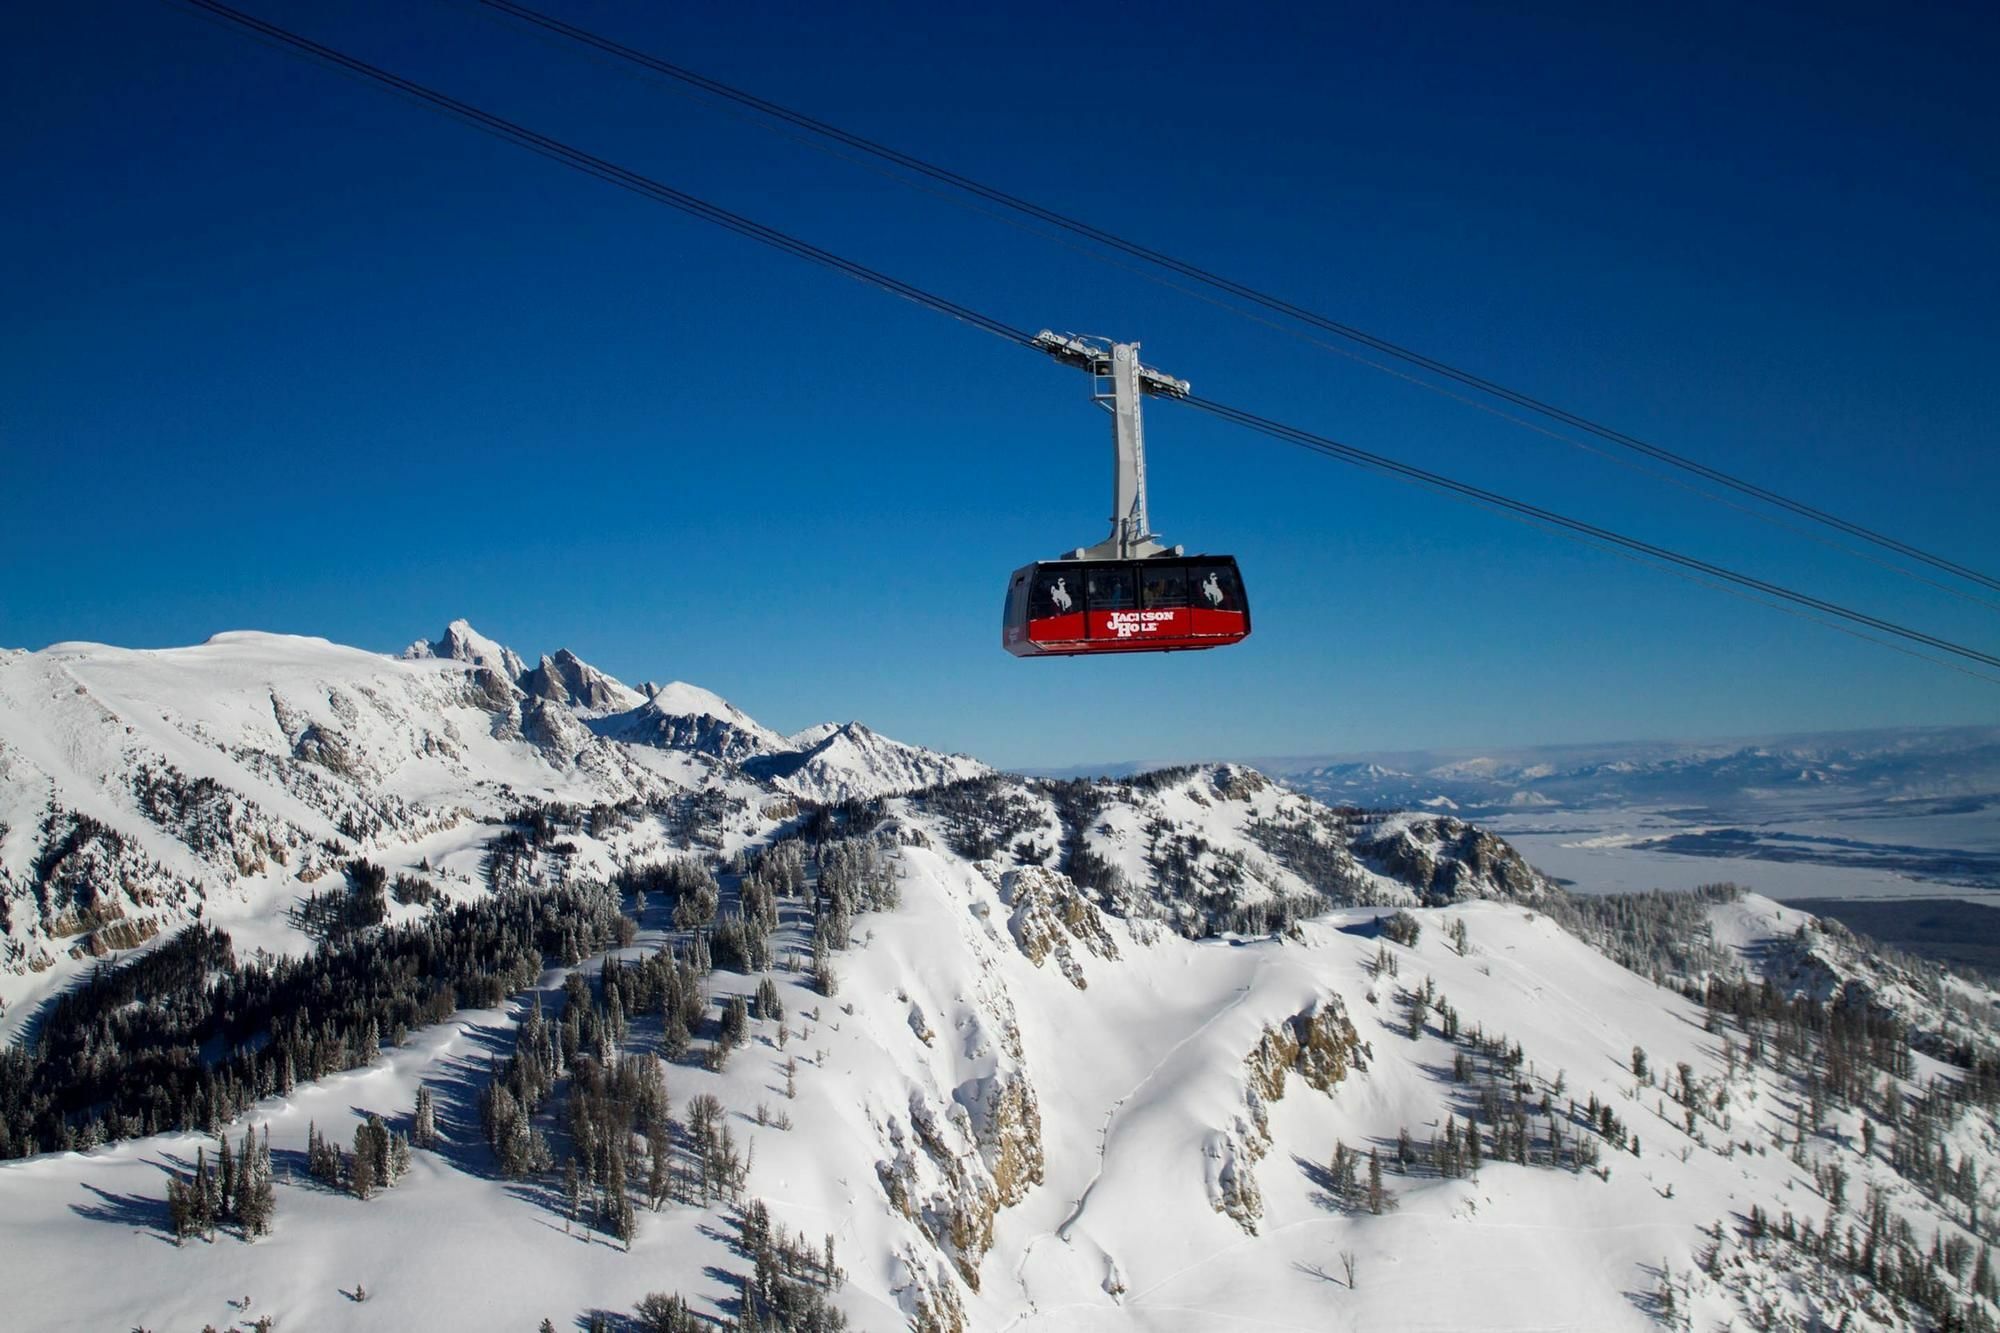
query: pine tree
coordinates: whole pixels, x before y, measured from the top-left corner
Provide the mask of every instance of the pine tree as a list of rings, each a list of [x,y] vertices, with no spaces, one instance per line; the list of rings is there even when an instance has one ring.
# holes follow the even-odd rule
[[[260,1145],[252,1132],[246,1131],[238,1166],[236,1217],[246,1241],[269,1232],[275,1208],[275,1198],[268,1149],[268,1126],[265,1142]]]
[[[757,1017],[762,1020],[781,1021],[786,1017],[782,1002],[774,982],[768,975],[760,980],[756,995]]]
[[[649,1167],[647,1190],[651,1207],[655,1212],[660,1209],[669,1191],[672,1165],[670,1137],[666,1126],[662,1123],[648,1133]]]
[[[187,1236],[195,1229],[194,1218],[193,1191],[185,1178],[176,1173],[169,1177],[167,1189],[167,1205],[170,1224],[177,1246],[183,1243]]]
[[[429,1150],[438,1146],[439,1136],[436,1123],[434,1099],[427,1085],[421,1084],[417,1090],[410,1141],[414,1147]]]
[[[1382,1172],[1379,1152],[1371,1147],[1369,1159],[1368,1202],[1369,1211],[1373,1214],[1380,1215],[1385,1209],[1385,1194],[1382,1181]]]
[[[192,1218],[195,1231],[211,1239],[219,1216],[219,1191],[214,1175],[207,1162],[205,1148],[198,1148],[197,1166],[195,1178]]]
[[[351,1165],[350,1189],[357,1198],[363,1200],[369,1199],[377,1187],[376,1161],[372,1139],[368,1125],[357,1126]]]
[[[370,1113],[361,1129],[357,1132],[356,1149],[357,1155],[362,1151],[364,1143],[370,1156],[374,1179],[379,1188],[387,1188],[394,1183],[396,1176],[392,1159],[390,1135],[385,1123],[378,1114]]]
[[[234,1216],[238,1184],[236,1163],[226,1135],[218,1135],[217,1172],[218,1197],[217,1222],[231,1220]]]
[[[621,1194],[616,1201],[614,1221],[616,1233],[628,1252],[635,1237],[637,1224],[636,1212],[628,1196]]]

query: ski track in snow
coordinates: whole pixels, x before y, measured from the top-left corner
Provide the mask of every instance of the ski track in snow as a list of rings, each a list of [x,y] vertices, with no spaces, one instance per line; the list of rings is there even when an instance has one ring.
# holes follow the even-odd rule
[[[1015,1270],[1015,1277],[1030,1308],[1006,1325],[1010,1330],[1024,1318],[1036,1317],[1036,1304],[1029,1288],[1026,1271],[1036,1245],[1052,1236],[1069,1245],[1072,1232],[1087,1207],[1091,1195],[1103,1176],[1115,1122],[1131,1099],[1141,1093],[1181,1051],[1238,1008],[1255,993],[1257,983],[1275,960],[1275,956],[1268,953],[1259,958],[1250,980],[1238,988],[1233,998],[1169,1048],[1160,1058],[1126,1093],[1115,1099],[1100,1130],[1098,1166],[1069,1213],[1055,1229],[1037,1234],[1027,1243]]]

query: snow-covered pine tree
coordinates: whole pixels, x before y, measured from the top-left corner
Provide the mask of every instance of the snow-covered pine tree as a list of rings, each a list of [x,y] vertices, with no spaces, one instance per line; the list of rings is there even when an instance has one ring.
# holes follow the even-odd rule
[[[435,1148],[440,1141],[436,1123],[434,1099],[427,1085],[420,1084],[417,1091],[410,1140],[413,1146],[426,1150]]]

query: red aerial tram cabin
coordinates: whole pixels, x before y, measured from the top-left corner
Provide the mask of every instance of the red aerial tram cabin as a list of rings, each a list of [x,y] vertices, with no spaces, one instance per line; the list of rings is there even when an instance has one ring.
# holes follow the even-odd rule
[[[1209,649],[1241,643],[1252,628],[1246,593],[1236,560],[1229,555],[1188,555],[1182,546],[1165,546],[1150,529],[1147,509],[1141,403],[1148,396],[1187,399],[1190,385],[1138,362],[1138,344],[1043,330],[1032,342],[1058,361],[1093,375],[1093,400],[1111,412],[1113,428],[1114,482],[1111,532],[1105,541],[1016,569],[1009,582],[1003,613],[1002,645],[1017,658]]]
[[[1154,556],[1134,561],[1071,559],[1036,562],[1015,571],[1009,583],[1004,613],[1003,647],[1021,657],[1206,649],[1240,643],[1251,631],[1250,611],[1235,559],[1228,556]]]

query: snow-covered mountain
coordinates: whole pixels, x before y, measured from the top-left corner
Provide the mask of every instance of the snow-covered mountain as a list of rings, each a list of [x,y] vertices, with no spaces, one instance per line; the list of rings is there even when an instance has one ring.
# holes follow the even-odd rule
[[[357,856],[514,814],[528,801],[664,804],[703,791],[746,812],[771,799],[836,800],[871,797],[986,772],[978,762],[892,741],[851,723],[787,740],[707,691],[679,683],[636,691],[563,649],[533,665],[458,620],[436,642],[417,642],[396,659],[312,639],[253,633],[220,634],[198,647],[144,652],[76,642],[0,656],[0,973],[41,973],[63,955],[102,955],[207,914],[264,918],[271,903],[321,881]]]
[[[29,1327],[535,1327],[994,1330],[1282,1328],[1993,1328],[2000,1288],[1988,1250],[2000,1204],[2000,1036],[1992,992],[1750,893],[1572,898],[1491,832],[1448,813],[1331,807],[1241,765],[1197,765],[1103,781],[1028,780],[886,740],[853,722],[782,737],[695,686],[627,688],[565,654],[527,662],[460,625],[401,659],[259,634],[158,654],[74,644],[0,659],[0,800],[13,1053],[0,1063],[0,1158],[0,1192],[11,1320]],[[206,1174],[219,1127],[270,1135],[272,1229],[167,1210],[167,1185]]]
[[[2000,727],[1955,727],[1783,736],[1700,743],[1657,742],[1537,747],[1496,753],[1409,752],[1342,759],[1304,758],[1255,761],[1282,781],[1333,805],[1445,809],[1488,823],[1525,847],[1553,874],[1599,888],[1754,879],[1777,896],[1908,896],[1923,893],[1981,898],[2000,888]]]
[[[822,724],[793,735],[782,748],[769,749],[744,761],[744,771],[816,802],[864,799],[884,791],[907,790],[978,776],[988,771],[985,765],[964,755],[945,755],[881,736],[857,721],[843,724]]]
[[[1954,802],[2000,799],[2000,728],[1974,726],[1790,735],[1705,742],[1640,742],[1533,747],[1482,753],[1418,751],[1336,758],[1258,759],[1257,766],[1325,800],[1368,805],[1406,805],[1442,796],[1471,811],[1496,811],[1528,804],[1584,810],[1667,803],[1731,811],[1759,803]]]

